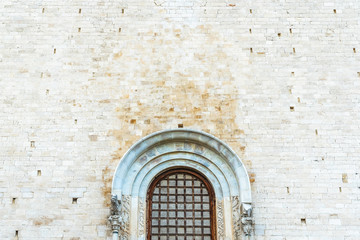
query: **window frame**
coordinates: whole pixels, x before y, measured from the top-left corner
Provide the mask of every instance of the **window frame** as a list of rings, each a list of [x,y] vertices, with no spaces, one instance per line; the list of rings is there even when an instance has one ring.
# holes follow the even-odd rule
[[[204,183],[209,195],[210,211],[210,222],[211,236],[212,234],[211,240],[217,240],[216,213],[216,202],[215,193],[213,187],[208,179],[202,174],[194,169],[190,168],[180,167],[182,168],[175,168],[167,169],[155,176],[148,188],[146,199],[146,210],[147,214],[146,225],[146,239],[151,240],[151,227],[152,213],[152,198],[156,185],[162,180],[168,176],[177,173],[182,173],[189,174],[194,176]]]

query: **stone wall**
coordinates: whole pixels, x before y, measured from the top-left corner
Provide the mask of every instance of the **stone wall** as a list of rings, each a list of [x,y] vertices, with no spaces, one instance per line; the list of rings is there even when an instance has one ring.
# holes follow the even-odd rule
[[[284,1],[178,0],[80,1],[1,0],[0,8],[0,239],[106,239],[112,236],[107,222],[112,176],[121,157],[138,140],[154,131],[182,127],[208,132],[229,144],[244,162],[251,177],[256,239],[288,240],[293,239],[358,239],[360,235],[360,169],[359,165],[360,145],[360,2],[356,0],[328,1]]]

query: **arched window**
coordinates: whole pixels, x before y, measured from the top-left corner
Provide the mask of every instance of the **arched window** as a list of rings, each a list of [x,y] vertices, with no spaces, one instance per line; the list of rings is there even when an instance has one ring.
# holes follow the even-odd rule
[[[171,169],[162,173],[155,178],[148,189],[147,198],[147,240],[216,240],[215,217],[215,201],[213,188],[210,183],[202,174],[190,169]]]
[[[175,129],[157,132],[145,137],[133,145],[121,159],[114,174],[112,186],[112,204],[110,220],[112,228],[114,240],[175,239],[171,236],[177,235],[177,239],[210,239],[241,239],[252,232],[251,201],[251,191],[249,177],[242,161],[229,146],[215,137],[203,132],[187,129]]]

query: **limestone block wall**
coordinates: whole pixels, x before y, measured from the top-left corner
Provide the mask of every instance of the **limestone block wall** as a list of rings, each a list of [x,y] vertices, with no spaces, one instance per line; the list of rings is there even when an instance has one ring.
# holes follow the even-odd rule
[[[321,239],[356,240],[360,235],[360,128],[360,2],[356,0],[329,1],[199,0],[91,0],[42,1],[38,0],[1,0],[0,6],[0,239],[111,239],[111,233],[107,222],[112,176],[120,159],[132,144],[150,133],[161,130],[182,127],[208,132],[229,144],[244,162],[250,175],[254,208],[255,240]]]

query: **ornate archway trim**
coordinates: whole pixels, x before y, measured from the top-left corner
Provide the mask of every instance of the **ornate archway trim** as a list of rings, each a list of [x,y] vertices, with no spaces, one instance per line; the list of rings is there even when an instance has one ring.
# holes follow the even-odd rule
[[[123,239],[144,239],[145,235],[145,216],[144,202],[146,190],[154,177],[167,169],[177,166],[189,167],[202,172],[210,181],[213,185],[217,202],[218,239],[240,239],[243,231],[247,235],[249,232],[246,227],[250,227],[250,232],[252,224],[251,217],[251,194],[250,183],[247,172],[241,160],[230,147],[220,140],[209,134],[195,130],[183,129],[177,129],[157,132],[145,137],[132,146],[123,157],[116,169],[112,184],[112,194],[120,199],[124,199],[128,209],[123,215],[126,222],[123,221]],[[114,239],[117,239],[117,234],[119,230],[114,229]],[[239,229],[242,224],[243,230]]]
[[[221,182],[223,186],[222,189],[224,196],[239,196],[239,187],[237,182],[233,182],[229,183],[229,180],[235,179],[234,173],[229,166],[223,164],[221,159],[219,160],[215,154],[207,156],[205,153],[202,155],[189,151],[178,151],[175,149],[170,149],[171,151],[158,155],[154,154],[154,156],[150,158],[143,164],[138,164],[136,161],[133,165],[129,170],[127,176],[127,182],[133,183],[134,187],[135,186],[139,185],[139,179],[142,179],[144,174],[151,172],[153,167],[161,163],[164,167],[170,168],[174,161],[180,162],[185,166],[188,164],[198,164],[194,166],[203,166],[203,172],[211,174],[218,178],[217,182]],[[132,187],[131,195],[137,195],[137,190],[130,184],[124,184],[123,194],[130,194],[131,188]],[[142,184],[143,187],[147,188],[147,185]],[[229,188],[230,183],[232,185],[231,189]],[[219,194],[218,196],[220,199],[221,197]],[[172,162],[166,162],[172,160]]]
[[[183,159],[172,159],[174,160],[169,160],[163,163],[161,163],[155,166],[145,175],[143,179],[139,179],[140,183],[139,185],[135,185],[134,187],[139,187],[138,191],[138,196],[144,198],[146,195],[146,191],[151,182],[156,175],[165,170],[175,167],[187,166],[200,172],[207,172],[206,176],[207,176],[213,187],[215,192],[215,196],[219,199],[223,199],[223,189],[227,189],[229,192],[229,185],[225,182],[220,181],[214,173],[207,170],[205,166],[201,165],[198,163],[191,160]]]
[[[173,142],[177,140],[189,142],[195,142],[213,150],[225,159],[233,171],[240,186],[240,196],[241,202],[252,203],[250,181],[247,172],[241,160],[229,146],[219,139],[207,133],[199,131],[187,129],[175,129],[173,130],[166,130],[154,133],[145,137],[133,145],[124,155],[116,169],[112,184],[112,193],[121,196],[121,192],[124,181],[124,177],[134,162],[144,153],[155,146],[160,146],[165,142]]]

